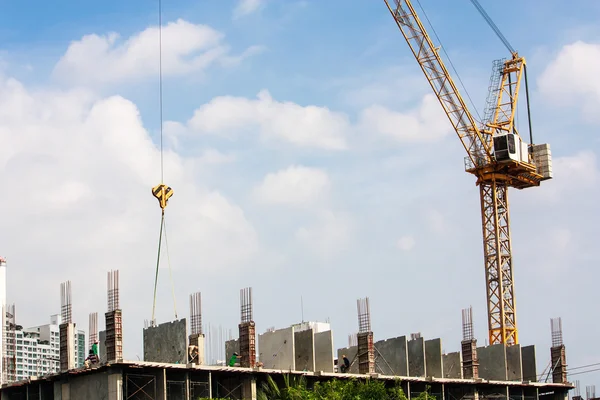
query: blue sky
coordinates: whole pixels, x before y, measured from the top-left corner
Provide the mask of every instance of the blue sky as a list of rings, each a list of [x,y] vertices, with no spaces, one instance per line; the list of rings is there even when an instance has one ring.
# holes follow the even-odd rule
[[[265,1],[257,10],[235,17],[236,1],[163,3],[163,24],[182,22],[165,28],[164,104],[167,181],[176,192],[168,209],[171,254],[180,316],[192,291],[203,291],[206,321],[236,329],[238,288],[253,285],[259,333],[270,326],[283,327],[300,319],[300,296],[304,297],[305,317],[313,319],[331,318],[338,348],[356,328],[355,298],[371,296],[375,337],[380,339],[420,331],[427,337],[442,337],[445,350],[459,350],[461,308],[474,305],[478,341],[485,344],[485,299],[478,192],[472,177],[463,172],[463,150],[436,102],[432,101],[427,83],[382,1]],[[0,203],[8,213],[6,229],[0,234],[3,255],[9,260],[9,301],[15,301],[26,326],[37,324],[58,310],[58,283],[68,278],[74,282],[76,319],[86,329],[87,312],[104,310],[104,272],[111,267],[122,270],[127,358],[140,354],[142,320],[149,318],[158,210],[148,188],[157,183],[158,102],[157,43],[151,30],[157,23],[157,4],[137,1],[83,4],[62,0],[49,10],[36,1],[3,4],[0,22],[0,117],[1,176],[14,187],[15,196]],[[598,277],[596,200],[598,195],[598,124],[594,112],[600,104],[600,35],[595,23],[600,15],[600,7],[595,1],[579,0],[567,8],[560,2],[480,1],[514,47],[528,59],[535,141],[551,143],[556,177],[541,188],[510,194],[517,304],[522,344],[536,343],[540,370],[548,363],[549,318],[562,315],[569,366],[600,362],[600,350],[582,345],[600,334],[593,295]],[[468,0],[453,2],[420,0],[477,108],[481,111],[493,60],[509,54]],[[35,305],[19,289],[34,272],[47,280],[31,284],[57,304]],[[158,321],[172,319],[167,268],[161,270]],[[218,55],[206,66],[193,62],[208,49]],[[585,384],[598,379],[594,374],[576,376]],[[111,31],[120,34],[113,44],[105,41]],[[99,285],[87,291],[88,279]],[[90,34],[98,35],[93,41],[81,39]],[[110,263],[97,256],[109,253]],[[51,268],[41,268],[52,257]]]

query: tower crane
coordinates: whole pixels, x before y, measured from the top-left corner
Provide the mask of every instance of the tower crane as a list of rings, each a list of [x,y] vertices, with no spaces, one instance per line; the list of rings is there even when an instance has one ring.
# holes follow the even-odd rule
[[[483,118],[477,123],[440,56],[440,48],[435,46],[410,0],[384,0],[397,25],[414,55],[466,151],[465,170],[475,176],[480,193],[487,302],[489,341],[490,345],[501,343],[509,345],[518,344],[512,251],[510,231],[508,188],[522,189],[539,186],[542,181],[552,178],[551,154],[549,144],[534,144],[531,132],[526,66],[525,58],[521,56],[510,45],[476,0],[471,0],[510,51],[510,58],[495,61]],[[530,140],[527,144],[518,133],[515,118],[522,79],[525,83]]]

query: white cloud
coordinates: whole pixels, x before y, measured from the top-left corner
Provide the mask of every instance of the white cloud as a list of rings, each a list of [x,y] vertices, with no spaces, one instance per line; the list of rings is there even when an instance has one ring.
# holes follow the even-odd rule
[[[227,96],[216,97],[196,110],[188,124],[191,129],[201,132],[231,136],[251,128],[258,127],[261,136],[264,140],[281,139],[302,147],[313,147],[336,150],[346,149],[345,135],[351,126],[345,114],[334,112],[325,107],[312,106],[303,106],[290,102],[280,102],[273,99],[268,91],[262,90],[255,99]]]
[[[295,235],[296,239],[306,247],[308,251],[312,252],[326,258],[334,256],[348,247],[355,230],[355,226],[352,219],[349,216],[329,210],[318,211],[317,220],[314,224],[306,227],[302,227],[297,230]]]
[[[542,94],[558,105],[573,103],[583,106],[585,112],[592,112],[595,118],[597,109],[600,104],[600,77],[597,73],[600,69],[600,43],[587,43],[580,40],[563,47],[549,64],[541,75],[538,81],[539,88]]]
[[[430,230],[435,233],[441,233],[445,232],[446,228],[446,223],[444,215],[436,209],[431,209],[426,212],[426,220]]]
[[[363,110],[360,115],[360,124],[363,131],[375,131],[392,138],[400,142],[429,142],[438,140],[452,131],[452,126],[445,115],[441,106],[434,95],[428,94],[423,99],[419,108],[408,112],[401,112],[393,111],[381,105],[372,105]]]
[[[10,301],[17,302],[23,323],[43,321],[58,308],[58,281],[72,279],[76,295],[75,318],[83,322],[87,312],[105,309],[105,271],[112,268],[122,269],[122,302],[136,321],[141,321],[144,310],[139,310],[139,303],[150,304],[160,213],[157,201],[151,196],[150,188],[159,182],[159,152],[143,126],[136,105],[121,97],[99,98],[82,91],[53,92],[28,90],[17,81],[0,77],[0,179],[7,190],[0,198],[0,207],[3,211],[0,239],[2,254],[11,261],[9,295]],[[190,167],[196,161],[168,150],[165,154],[165,182],[174,188],[174,194],[166,211],[169,236],[170,257],[178,283],[178,289],[190,294],[198,284],[182,278],[200,268],[204,275],[241,267],[259,252],[258,237],[241,208],[221,194],[197,183]],[[136,337],[141,325],[133,322],[126,325],[126,336]],[[223,159],[216,153],[210,151],[202,156],[213,161]],[[48,300],[34,305],[30,293]],[[168,278],[161,272],[160,287],[166,287]],[[29,284],[31,292],[14,289]],[[170,305],[162,300],[159,310]]]
[[[416,242],[413,236],[409,235],[405,235],[405,236],[400,237],[397,242],[397,246],[400,250],[404,251],[408,251],[412,250],[415,246]]]
[[[122,42],[119,41],[119,34],[112,32],[105,35],[90,34],[70,44],[66,52],[55,67],[54,74],[60,79],[70,83],[101,84],[137,81],[152,76],[158,76],[159,60],[159,31],[157,26],[152,26]],[[217,63],[229,66],[237,64],[242,59],[257,53],[262,48],[254,45],[239,56],[229,56],[229,48],[224,42],[224,34],[206,25],[193,24],[182,19],[163,25],[162,34],[162,66],[164,76],[188,74],[192,72],[199,73]]]
[[[291,166],[283,170],[273,173],[268,174],[263,180],[261,184],[255,188],[255,195],[258,200],[266,204],[283,204],[299,206],[305,206],[314,204],[326,196],[330,188],[330,181],[326,172],[316,168],[311,168],[303,166]]]
[[[553,159],[553,179],[541,183],[540,188],[533,190],[530,195],[535,202],[551,203],[566,199],[572,196],[572,193],[596,188],[600,174],[597,164],[596,156],[594,152],[589,150],[583,150],[573,155],[558,157]]]
[[[266,4],[266,0],[239,0],[238,3],[234,9],[233,13],[234,19],[240,18],[241,17],[253,13],[257,11]]]

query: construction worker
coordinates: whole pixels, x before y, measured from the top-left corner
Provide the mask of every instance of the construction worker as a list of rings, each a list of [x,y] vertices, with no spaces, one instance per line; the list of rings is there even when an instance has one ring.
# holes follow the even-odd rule
[[[343,360],[343,364],[340,368],[341,372],[344,373],[348,372],[350,367],[350,362],[346,355],[341,356]]]
[[[229,364],[227,364],[231,367],[234,367],[237,360],[239,356],[237,352],[234,352],[232,356],[229,361]]]
[[[96,340],[93,344],[91,350],[94,355],[98,358],[98,341]]]

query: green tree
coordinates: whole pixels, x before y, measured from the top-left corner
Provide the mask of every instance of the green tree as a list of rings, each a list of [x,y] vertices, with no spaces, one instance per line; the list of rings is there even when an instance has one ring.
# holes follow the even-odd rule
[[[314,388],[312,390],[307,387],[306,379],[302,376],[291,376],[287,374],[283,376],[284,380],[284,385],[280,388],[269,375],[266,381],[262,383],[261,387],[257,394],[258,400],[408,400],[400,384],[400,380],[396,381],[394,387],[387,389],[384,381],[369,379],[362,381],[354,379],[345,379],[341,380],[335,379],[315,383]],[[435,397],[430,395],[427,388],[426,392],[421,393],[415,400],[435,400]]]

